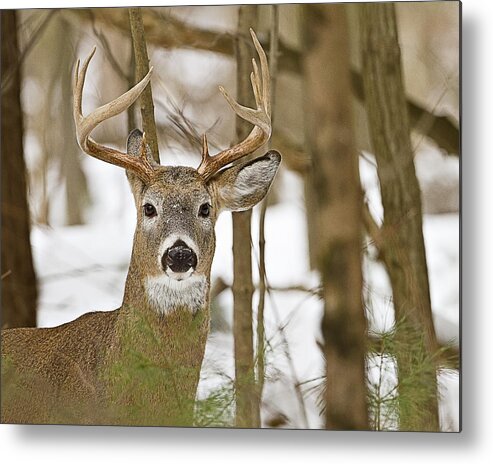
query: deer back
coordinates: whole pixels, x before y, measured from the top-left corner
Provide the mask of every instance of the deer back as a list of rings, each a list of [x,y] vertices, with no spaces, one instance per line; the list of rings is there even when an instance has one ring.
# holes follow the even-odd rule
[[[115,325],[118,311],[88,313],[73,321],[54,328],[18,328],[2,330],[1,344],[2,356],[2,423],[90,423],[97,415],[97,403],[103,389],[97,374],[104,362],[108,352],[115,345]]]

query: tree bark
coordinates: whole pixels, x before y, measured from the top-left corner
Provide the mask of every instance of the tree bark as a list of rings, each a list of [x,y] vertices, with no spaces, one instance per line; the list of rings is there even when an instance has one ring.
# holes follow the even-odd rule
[[[19,56],[16,14],[16,10],[3,10],[1,14],[1,68],[2,89],[1,102],[1,175],[2,183],[1,212],[2,230],[1,263],[2,311],[2,327],[23,327],[36,325],[36,304],[37,296],[36,281],[32,258],[30,240],[30,217],[27,197],[26,174],[23,149],[23,125],[20,98],[20,88],[21,78],[18,64]],[[4,80],[10,75],[8,82]]]
[[[71,104],[65,103],[60,108],[52,127],[46,129],[53,134],[51,142],[53,153],[59,160],[61,175],[64,179],[66,200],[66,225],[78,225],[84,223],[84,209],[89,199],[87,180],[79,159],[80,152],[77,142]],[[58,51],[55,56],[56,61],[53,65],[54,70],[53,83],[60,86],[63,102],[71,102],[73,97],[72,87],[73,81],[73,47],[70,39],[72,35],[72,27],[65,19],[58,17],[51,29],[55,34],[54,39],[59,42],[51,47],[52,52]],[[49,101],[57,101],[51,97]],[[58,134],[65,134],[61,138]],[[54,92],[53,87],[49,92]],[[44,148],[49,151],[49,147]]]
[[[233,293],[234,299],[234,329],[235,373],[236,407],[236,427],[256,428],[260,426],[260,414],[258,396],[256,389],[254,356],[252,303],[253,293],[251,250],[251,210],[243,212],[233,213],[233,245],[234,267]],[[245,38],[249,36],[249,27],[255,28],[257,17],[257,6],[240,6],[238,20],[238,36],[235,43],[237,60],[237,99],[241,104],[251,107],[255,104],[249,78],[251,70],[252,49]],[[238,140],[243,140],[251,130],[250,124],[240,118],[236,118],[236,135]]]
[[[142,14],[140,8],[129,8],[129,14],[131,31],[136,69],[135,74],[136,82],[138,82],[149,72],[149,60],[147,50]],[[146,140],[151,150],[153,157],[158,164],[160,160],[157,134],[154,114],[154,105],[152,95],[151,83],[149,83],[139,98],[141,110],[143,130],[146,136]]]
[[[42,103],[36,112],[26,116],[24,123],[26,133],[34,133],[41,145],[41,159],[30,173],[30,184],[33,202],[31,209],[37,223],[49,225],[51,217],[51,195],[56,188],[62,187],[65,195],[65,225],[78,225],[84,223],[84,211],[89,201],[89,196],[86,177],[81,165],[80,149],[77,145],[71,103],[73,96],[74,49],[77,45],[74,41],[73,26],[63,15],[57,14],[52,17],[49,27],[44,28],[43,33],[34,33],[28,37],[34,52],[26,59],[24,51],[24,72],[33,79],[44,83]],[[50,182],[47,172],[56,168],[57,177],[55,182]],[[26,21],[32,20],[38,13],[34,13],[25,17]]]
[[[354,134],[351,95],[349,37],[345,5],[337,4],[323,5],[305,5],[304,16],[304,38],[306,49],[303,60],[306,95],[307,140],[312,159],[312,167],[309,180],[314,206],[313,223],[316,233],[316,244],[312,243],[318,268],[321,272],[324,301],[324,316],[322,326],[326,364],[325,420],[327,429],[358,430],[368,429],[365,363],[367,333],[362,298],[361,250],[362,246],[362,198],[358,169],[358,155],[353,142]]]
[[[438,347],[432,317],[426,258],[422,228],[422,215],[420,191],[413,160],[409,121],[402,78],[400,55],[394,5],[390,3],[359,5],[364,87],[371,140],[377,163],[384,214],[381,236],[384,237],[382,254],[391,281],[396,321],[396,339],[400,342],[396,354],[399,377],[400,429],[405,430],[439,430],[434,358]],[[427,358],[431,367],[410,383],[417,368]],[[425,390],[416,395],[418,387]]]

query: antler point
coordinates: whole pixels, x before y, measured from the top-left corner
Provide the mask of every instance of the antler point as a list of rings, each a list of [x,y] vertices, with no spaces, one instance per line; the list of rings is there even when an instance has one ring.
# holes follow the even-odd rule
[[[205,132],[202,137],[202,159],[205,160],[209,158],[210,157],[209,154],[207,136]]]
[[[93,58],[93,57],[97,50],[97,48],[98,47],[94,46],[90,54],[89,53],[88,62]]]
[[[94,46],[88,57],[81,64],[81,60],[77,60],[76,67],[75,85],[73,90],[74,108],[74,118],[78,143],[82,150],[91,156],[118,166],[134,171],[137,176],[146,182],[150,181],[154,174],[154,168],[147,156],[146,134],[143,132],[138,159],[126,153],[100,145],[89,138],[91,131],[103,121],[119,114],[128,108],[140,95],[148,82],[153,68],[149,71],[148,76],[135,85],[128,91],[113,101],[96,109],[87,117],[82,116],[82,98],[84,83],[88,67],[98,47]]]

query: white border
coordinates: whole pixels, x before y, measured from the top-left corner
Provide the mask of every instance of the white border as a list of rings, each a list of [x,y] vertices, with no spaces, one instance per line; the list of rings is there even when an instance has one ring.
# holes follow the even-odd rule
[[[482,464],[490,461],[493,454],[492,424],[493,420],[493,394],[491,348],[493,324],[493,301],[491,264],[493,260],[493,147],[491,106],[493,102],[493,16],[493,2],[484,0],[463,0],[464,33],[463,78],[463,116],[464,120],[463,173],[463,346],[464,353],[463,434],[342,433],[273,431],[258,431],[142,428],[58,427],[0,426],[0,458],[5,462],[26,463],[93,463],[116,462],[120,464],[150,461],[154,462],[213,463],[227,462],[256,464],[260,462],[357,464],[453,463]],[[67,7],[67,2],[55,1],[35,2],[19,0],[15,2],[2,2],[2,8]],[[179,4],[183,2],[163,2],[148,0],[144,2],[106,1],[104,6]],[[79,1],[69,6],[94,6],[97,2]],[[218,5],[226,2],[214,1]]]

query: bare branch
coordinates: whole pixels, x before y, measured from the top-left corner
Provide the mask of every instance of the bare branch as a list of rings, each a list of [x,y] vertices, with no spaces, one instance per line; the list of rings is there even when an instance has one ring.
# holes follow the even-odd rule
[[[235,35],[230,33],[224,33],[209,31],[184,23],[168,14],[164,15],[147,8],[143,13],[149,43],[161,48],[190,48],[218,53],[233,57]],[[458,124],[452,117],[435,115],[408,97],[407,106],[412,127],[419,132],[422,128],[416,125],[425,118],[430,123],[423,127],[426,131],[425,135],[434,140],[440,148],[452,155],[458,155],[460,136]],[[301,52],[289,47],[281,41],[279,45],[279,70],[301,74]],[[96,18],[106,24],[116,28],[126,35],[128,27],[124,17],[119,9],[98,8],[93,10]],[[354,69],[351,71],[352,89],[353,95],[362,103],[365,98],[363,84],[360,72]],[[71,10],[82,18],[88,17],[88,10]],[[261,42],[264,47],[269,47],[269,41],[265,40]]]
[[[48,12],[45,17],[41,23],[31,36],[28,42],[24,47],[24,48],[19,55],[16,61],[11,68],[6,71],[8,72],[3,71],[2,74],[1,90],[2,96],[11,84],[14,76],[18,69],[22,64],[50,22],[58,11],[57,9],[53,9]]]

